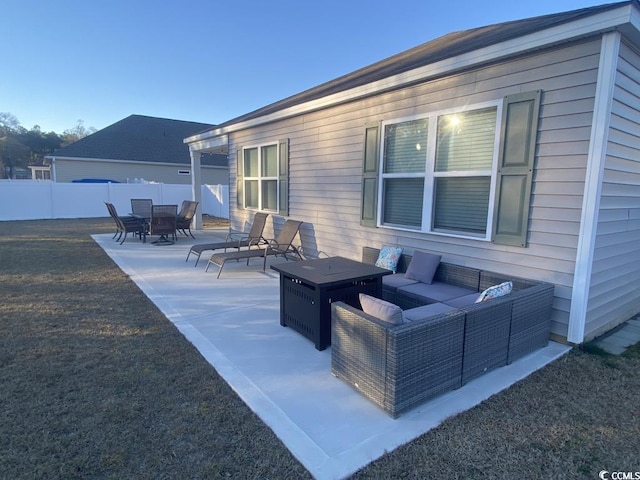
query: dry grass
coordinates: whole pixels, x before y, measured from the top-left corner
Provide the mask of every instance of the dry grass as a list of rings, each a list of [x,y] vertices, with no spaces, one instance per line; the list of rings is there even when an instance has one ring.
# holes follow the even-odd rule
[[[0,222],[0,400],[3,416],[0,431],[0,478],[15,479],[146,479],[228,479],[299,479],[311,477],[268,428],[247,407],[188,342],[90,238],[88,234],[114,231],[107,219]],[[360,479],[416,478],[596,478],[600,470],[640,471],[640,422],[638,404],[640,388],[640,346],[619,358],[577,350],[520,383],[380,459],[353,476]]]

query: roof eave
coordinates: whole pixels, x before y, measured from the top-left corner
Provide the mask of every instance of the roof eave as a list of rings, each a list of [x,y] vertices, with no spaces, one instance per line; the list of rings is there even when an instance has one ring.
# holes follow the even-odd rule
[[[189,143],[191,148],[199,142],[208,142],[217,137],[236,131],[254,127],[343,103],[430,79],[479,65],[526,53],[559,44],[569,42],[615,30],[619,30],[634,41],[640,38],[640,12],[635,4],[629,3],[620,7],[530,33],[426,65],[370,83],[281,109],[271,113],[233,123],[229,123],[185,139],[185,143]]]
[[[137,160],[117,159],[82,157],[76,157],[52,155],[48,155],[43,158],[46,160],[56,160],[77,161],[96,162],[124,164],[133,164],[151,166],[162,166],[183,167],[191,164],[188,162],[179,163],[177,162],[156,162]],[[216,167],[228,168],[220,165],[211,165],[203,164],[202,167]]]

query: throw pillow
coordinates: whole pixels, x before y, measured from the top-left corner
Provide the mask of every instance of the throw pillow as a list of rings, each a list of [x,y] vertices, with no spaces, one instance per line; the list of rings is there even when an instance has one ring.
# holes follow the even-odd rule
[[[512,282],[508,281],[488,288],[482,292],[478,298],[474,303],[479,303],[493,298],[497,298],[509,294],[512,290]]]
[[[363,312],[375,317],[380,320],[394,325],[398,325],[403,323],[402,309],[398,306],[392,303],[361,293],[360,292],[359,299]]]
[[[391,270],[395,273],[397,269],[397,265],[403,250],[402,247],[393,247],[384,245],[380,251],[378,258],[375,263],[375,266],[386,269]]]
[[[427,284],[431,284],[436,271],[439,265],[441,259],[441,255],[436,255],[426,252],[416,250],[409,265],[405,274],[405,278],[416,280]]]

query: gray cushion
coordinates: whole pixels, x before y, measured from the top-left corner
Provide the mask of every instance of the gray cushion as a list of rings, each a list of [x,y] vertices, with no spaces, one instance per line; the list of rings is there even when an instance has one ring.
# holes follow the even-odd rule
[[[418,281],[406,278],[404,273],[395,273],[397,274],[386,275],[382,277],[383,287],[390,287],[394,289],[399,287],[414,284]]]
[[[441,255],[436,255],[418,250],[416,250],[409,265],[405,274],[405,278],[416,280],[427,284],[431,284],[441,259]]]
[[[474,292],[474,293],[446,300],[444,303],[453,307],[460,308],[472,305],[475,303],[479,296],[479,292]]]
[[[433,282],[432,284],[418,283],[398,288],[397,293],[404,292],[412,295],[424,298],[430,303],[442,302],[450,299],[464,296],[472,293],[479,294],[473,290],[461,287],[451,285],[440,282]]]
[[[400,307],[392,303],[361,293],[360,292],[359,299],[363,312],[375,317],[382,321],[395,325],[403,324],[403,313]]]
[[[404,322],[413,322],[424,319],[434,315],[445,313],[456,310],[457,309],[449,305],[442,303],[435,303],[426,305],[406,310],[403,312]]]

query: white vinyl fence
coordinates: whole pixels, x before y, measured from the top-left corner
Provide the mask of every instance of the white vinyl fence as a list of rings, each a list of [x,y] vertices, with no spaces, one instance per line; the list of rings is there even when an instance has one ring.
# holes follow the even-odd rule
[[[49,181],[15,180],[0,180],[0,221],[13,220],[22,220],[109,217],[105,202],[114,203],[119,215],[126,215],[131,211],[130,198],[151,198],[154,204],[177,204],[179,209],[182,201],[192,199],[192,185],[162,184],[150,184],[98,183],[93,184],[71,183],[58,183]],[[228,185],[202,185],[202,213],[229,219]]]

